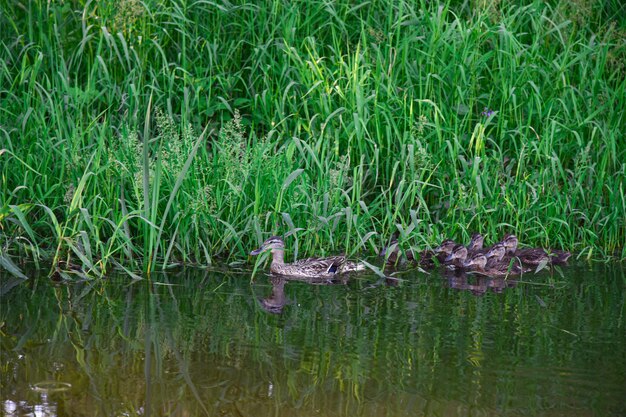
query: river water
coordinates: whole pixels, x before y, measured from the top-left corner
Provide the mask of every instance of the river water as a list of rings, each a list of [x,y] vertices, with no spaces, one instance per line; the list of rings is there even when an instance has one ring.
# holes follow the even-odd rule
[[[216,270],[184,269],[151,276],[150,280],[135,281],[121,274],[102,280],[61,284],[34,275],[2,296],[0,305],[1,367],[0,416],[524,416],[626,416],[626,264],[576,264],[508,280],[405,271],[393,279],[379,279],[376,275],[362,274],[337,283],[283,280],[238,269]]]

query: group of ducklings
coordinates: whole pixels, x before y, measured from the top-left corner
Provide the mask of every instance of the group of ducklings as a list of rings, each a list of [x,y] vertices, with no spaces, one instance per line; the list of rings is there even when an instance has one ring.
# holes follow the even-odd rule
[[[449,269],[459,271],[470,271],[492,276],[513,275],[530,271],[537,268],[541,265],[553,265],[566,263],[571,254],[565,251],[555,250],[548,252],[541,248],[530,248],[518,249],[519,240],[514,234],[506,234],[503,239],[488,248],[484,248],[484,236],[475,232],[467,246],[457,243],[450,239],[444,241],[432,251],[422,251],[418,264],[423,267],[433,267],[437,264],[444,265]],[[397,239],[393,239],[390,246],[394,246],[394,250],[389,254],[387,262],[395,264],[398,260],[399,252],[397,248]],[[415,262],[415,257],[412,252],[406,252],[407,261]],[[384,248],[382,255],[386,253]]]

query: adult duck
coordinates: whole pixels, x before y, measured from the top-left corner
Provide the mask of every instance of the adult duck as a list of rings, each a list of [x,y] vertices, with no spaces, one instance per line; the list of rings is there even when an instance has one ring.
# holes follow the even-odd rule
[[[263,243],[260,247],[249,254],[254,256],[269,250],[272,256],[270,271],[273,274],[286,276],[312,278],[333,278],[340,274],[365,270],[365,265],[349,261],[342,255],[323,258],[310,258],[297,261],[293,263],[284,263],[284,254],[285,244],[282,238],[278,236],[272,236]]]

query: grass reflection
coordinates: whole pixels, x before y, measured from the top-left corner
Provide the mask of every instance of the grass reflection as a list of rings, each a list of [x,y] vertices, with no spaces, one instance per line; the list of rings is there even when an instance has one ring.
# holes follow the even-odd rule
[[[210,271],[180,271],[129,284],[125,279],[54,287],[42,280],[16,287],[2,298],[1,323],[3,413],[11,416],[31,414],[35,407],[44,407],[49,415],[373,415],[570,415],[619,415],[625,411],[622,399],[626,365],[626,339],[623,319],[625,273],[622,265],[567,267],[555,286],[495,281],[482,278],[408,275],[391,287],[373,277],[360,277],[344,285],[315,285],[261,276],[252,284],[247,277]],[[68,391],[44,393],[31,388],[41,380],[72,384]],[[545,283],[548,275],[528,277]],[[268,311],[262,300],[281,311]]]

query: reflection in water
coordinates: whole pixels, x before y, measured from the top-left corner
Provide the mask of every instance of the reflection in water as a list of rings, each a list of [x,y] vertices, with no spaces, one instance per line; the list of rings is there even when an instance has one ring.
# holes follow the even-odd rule
[[[349,276],[346,274],[335,277],[329,278],[301,277],[292,277],[286,276],[270,275],[269,280],[272,286],[271,296],[260,299],[260,304],[262,308],[271,313],[279,314],[283,312],[284,307],[288,301],[286,298],[284,288],[287,281],[301,282],[311,285],[326,285],[341,284],[346,285],[349,280]]]
[[[270,296],[262,299],[260,301],[261,306],[268,312],[278,314],[282,313],[284,307],[287,301],[284,291],[285,282],[286,282],[285,278],[281,276],[273,276],[269,278],[272,285],[272,292]]]
[[[154,277],[152,282],[131,282],[123,277],[104,282],[87,282],[51,287],[46,280],[30,280],[7,293],[0,301],[1,415],[14,416],[163,416],[266,416],[392,416],[618,416],[625,415],[624,390],[626,383],[626,332],[623,317],[626,277],[623,265],[565,267],[562,274],[528,274],[518,281],[476,276],[405,273],[400,280],[358,276],[338,285],[270,278],[251,283],[246,275],[206,271],[185,271]],[[40,388],[64,386],[62,390]]]
[[[513,288],[517,286],[517,282],[515,279],[507,277],[491,277],[479,274],[469,273],[462,271],[446,271],[447,284],[450,288],[468,291],[477,296],[482,296],[489,290],[494,293],[503,293],[506,288]]]

